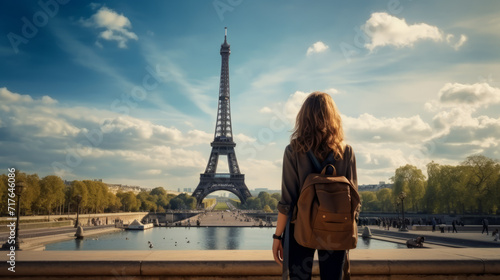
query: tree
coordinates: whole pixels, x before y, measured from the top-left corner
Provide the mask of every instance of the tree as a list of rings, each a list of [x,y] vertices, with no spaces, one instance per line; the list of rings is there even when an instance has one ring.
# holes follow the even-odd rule
[[[183,193],[170,200],[169,205],[171,210],[172,209],[196,209],[196,204],[197,202],[195,198],[184,193]]]
[[[249,198],[248,198],[246,202],[247,202],[248,208],[249,209],[261,210],[263,207],[261,201],[258,197],[256,198],[251,197]]]
[[[383,212],[389,213],[394,211],[394,204],[392,192],[392,189],[387,188],[383,188],[378,191],[377,191],[376,195],[379,205],[379,210]]]
[[[103,183],[94,181],[88,180],[84,180],[83,183],[87,186],[89,198],[87,205],[88,209],[89,207],[89,212],[99,213],[98,212],[98,210],[102,207],[103,203],[103,199],[105,198],[105,195],[101,186],[101,184]]]
[[[271,198],[270,194],[266,192],[261,192],[258,194],[258,198],[260,201],[262,206],[268,205]]]
[[[167,210],[170,199],[167,195],[164,196],[162,196],[158,198],[157,203],[158,207],[160,208],[160,207]]]
[[[107,195],[108,207],[107,205],[108,212],[118,212],[122,206],[121,203],[120,199],[114,194],[110,192],[108,192]]]
[[[473,156],[469,156],[462,164],[465,168],[465,172],[467,172],[467,177],[468,179],[466,183],[467,187],[473,188],[476,193],[478,204],[478,209],[480,213],[488,212],[498,203],[494,199],[495,187],[499,188],[496,183],[500,174],[498,162],[482,155],[475,155]]]
[[[121,204],[123,208],[123,211],[128,212],[135,212],[139,210],[140,206],[140,202],[132,191],[124,192],[120,192],[120,190],[117,194],[117,196],[120,200]]]
[[[424,196],[423,203],[424,207],[428,213],[438,213],[439,209],[439,202],[441,198],[441,174],[441,170],[440,165],[433,161],[427,165],[427,176],[428,174],[427,187],[426,192]]]
[[[273,212],[273,210],[271,209],[269,205],[265,205],[263,209],[264,212],[269,213]]]
[[[269,205],[268,203],[269,207],[273,210],[276,210],[277,209],[278,201],[276,198],[272,197],[271,198],[269,201]]]
[[[270,195],[272,196],[271,197],[276,199],[278,201],[282,200],[281,199],[281,194],[279,193],[274,193]]]
[[[162,187],[159,187],[152,189],[150,193],[150,195],[156,195],[160,197],[166,196],[167,194],[166,190]]]
[[[50,215],[53,209],[58,203],[64,199],[64,187],[65,187],[64,183],[60,177],[54,175],[50,175],[43,178],[40,182],[40,188],[43,195],[43,205],[46,210],[48,215]]]
[[[363,209],[361,210],[366,211],[373,211],[377,210],[377,198],[374,192],[368,191],[362,191],[361,193],[360,191],[361,202]]]
[[[196,206],[197,202],[195,198],[190,196],[191,197],[188,197],[185,201],[185,203],[188,209],[196,209]]]
[[[425,193],[425,189],[426,183],[425,177],[420,169],[412,165],[407,164],[407,165],[400,167],[395,171],[395,175],[390,179],[394,182],[393,189],[393,198],[397,201],[397,196],[403,191],[407,193],[408,208],[413,208],[414,212],[419,210],[419,203],[422,199]]]
[[[0,198],[3,203],[0,203],[0,213],[7,213],[8,207],[8,203],[4,203],[8,201],[8,176],[4,174],[3,174],[1,175],[0,176]]]
[[[21,208],[25,210],[25,214],[27,212],[31,212],[35,209],[37,208],[41,208],[41,205],[38,205],[39,200],[36,199],[41,196],[40,195],[40,186],[39,182],[40,180],[37,174],[26,175],[26,183],[28,187],[24,190],[22,195],[23,197],[21,201]]]
[[[96,212],[102,213],[108,206],[109,202],[107,199],[109,190],[106,184],[105,184],[101,182],[95,182],[96,189],[97,193],[96,210]]]
[[[151,195],[146,191],[140,191],[142,192],[138,193],[136,197],[140,204],[140,210],[147,211],[151,211],[151,206],[150,208],[152,201],[149,199],[151,199]]]
[[[176,210],[185,209],[186,207],[185,203],[184,202],[181,198],[177,197],[171,199],[169,204],[170,208],[171,209]]]
[[[76,180],[71,182],[70,189],[70,194],[71,204],[77,206],[77,201],[76,197],[79,195],[81,196],[81,200],[79,206],[81,211],[86,208],[89,203],[89,198],[88,189],[86,185],[82,182]],[[77,210],[75,206],[75,211]]]
[[[457,213],[459,209],[461,204],[463,204],[464,198],[462,197],[465,191],[463,182],[465,181],[463,168],[459,166],[444,165],[440,167],[439,177],[440,185],[439,205],[440,212],[445,212],[449,214],[453,212]]]

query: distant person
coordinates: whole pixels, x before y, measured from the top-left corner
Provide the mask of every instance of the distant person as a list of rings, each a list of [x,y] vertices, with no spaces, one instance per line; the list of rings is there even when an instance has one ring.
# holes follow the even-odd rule
[[[488,227],[489,223],[487,218],[484,218],[482,222],[483,227],[482,231],[482,235],[484,232],[485,230],[488,236]]]
[[[432,218],[432,232],[434,232],[436,228],[437,223],[435,218]]]
[[[457,234],[458,232],[456,228],[457,221],[455,220],[452,221],[452,226],[453,228],[452,233],[456,232]]]
[[[496,228],[493,233],[492,231],[492,236],[494,237],[493,241],[498,241],[500,237],[499,232],[498,228],[497,230]]]
[[[282,266],[284,273],[288,272],[289,279],[311,279],[313,260],[316,249],[304,247],[297,243],[294,237],[294,224],[290,222],[289,239],[283,242],[289,242],[289,256],[284,255],[282,239],[286,227],[288,214],[293,213],[293,207],[297,202],[300,189],[308,175],[315,169],[306,152],[311,150],[318,160],[325,163],[334,162],[337,176],[345,176],[357,188],[357,178],[355,157],[352,147],[344,143],[344,136],[341,117],[331,96],[321,92],[313,92],[305,100],[297,116],[294,130],[290,143],[285,149],[283,162],[282,195],[278,205],[279,214],[273,243],[273,253],[275,261]],[[318,250],[320,274],[321,279],[328,280],[342,279],[346,250]],[[282,265],[284,261],[288,263],[288,267]]]

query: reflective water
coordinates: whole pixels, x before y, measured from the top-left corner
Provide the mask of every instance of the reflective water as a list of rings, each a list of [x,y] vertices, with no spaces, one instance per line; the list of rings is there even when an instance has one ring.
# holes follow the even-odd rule
[[[121,231],[121,232],[90,237],[83,240],[73,240],[50,244],[46,245],[46,250],[270,250],[272,243],[272,235],[275,229],[273,228],[229,227],[206,227],[194,228],[155,228],[143,231]],[[407,248],[404,245],[372,239],[364,240],[359,238],[357,249],[386,249]],[[151,249],[149,244],[153,244]]]

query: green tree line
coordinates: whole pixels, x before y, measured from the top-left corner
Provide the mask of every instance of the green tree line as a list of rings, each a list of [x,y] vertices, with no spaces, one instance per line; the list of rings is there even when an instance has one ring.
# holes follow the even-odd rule
[[[441,165],[433,161],[427,164],[427,179],[420,169],[412,165],[399,166],[391,180],[393,184],[392,189],[385,188],[376,192],[366,191],[361,192],[363,211],[395,212],[401,209],[399,196],[403,191],[406,195],[404,202],[405,211],[419,212],[433,214],[441,213],[456,214],[498,214],[500,206],[500,165],[498,161],[482,155],[468,156],[460,165]]]
[[[196,199],[184,193],[179,195],[169,194],[164,188],[160,187],[155,188],[150,191],[142,191],[136,195],[133,191],[125,192],[120,191],[115,194],[111,192],[106,184],[98,181],[85,180],[81,181],[74,180],[67,186],[59,176],[50,175],[42,178],[35,174],[16,173],[16,182],[24,181],[27,187],[23,191],[20,206],[22,215],[30,215],[75,213],[77,210],[77,196],[81,195],[80,208],[80,213],[96,213],[130,211],[143,211],[164,212],[169,209],[174,210],[196,209]],[[8,194],[8,176],[3,173],[0,177],[0,201],[7,202]],[[0,203],[0,213],[6,216],[8,203]]]
[[[242,205],[238,205],[238,207],[242,209],[255,210],[262,210],[266,212],[272,212],[276,210],[277,210],[278,201],[280,200],[281,196],[279,193],[276,193],[270,194],[266,192],[260,192],[257,197],[251,197],[247,199],[246,204]]]

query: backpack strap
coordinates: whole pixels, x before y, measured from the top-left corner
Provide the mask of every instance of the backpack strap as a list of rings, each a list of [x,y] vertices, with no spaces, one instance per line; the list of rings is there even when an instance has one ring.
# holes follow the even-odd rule
[[[292,216],[291,211],[288,215],[285,230],[284,238],[282,241],[284,253],[283,251],[283,265],[282,276],[282,280],[288,280],[289,278],[289,268],[290,248],[290,229]]]

